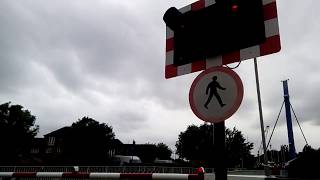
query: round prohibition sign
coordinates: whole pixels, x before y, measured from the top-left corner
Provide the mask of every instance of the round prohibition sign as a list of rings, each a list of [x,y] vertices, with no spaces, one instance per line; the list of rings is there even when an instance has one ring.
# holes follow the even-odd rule
[[[189,96],[189,102],[192,110],[197,117],[204,121],[209,122],[216,123],[224,121],[233,115],[239,108],[243,98],[244,91],[242,82],[239,76],[232,70],[228,68],[222,67],[215,67],[208,69],[199,74],[193,82],[190,89]]]

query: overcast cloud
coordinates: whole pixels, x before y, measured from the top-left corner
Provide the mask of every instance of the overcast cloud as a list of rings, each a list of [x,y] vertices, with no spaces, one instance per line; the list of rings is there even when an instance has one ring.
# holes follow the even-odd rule
[[[171,5],[180,8],[195,1],[190,0],[180,1],[159,0],[155,1],[145,0],[89,0],[66,1],[18,0],[1,0],[0,5],[0,104],[10,101],[14,104],[20,104],[37,116],[37,123],[40,127],[40,136],[64,126],[68,126],[85,115],[113,126],[117,138],[126,143],[130,143],[134,140],[138,143],[167,143],[173,148],[180,132],[185,130],[188,125],[202,123],[191,111],[188,100],[189,87],[198,73],[165,80],[164,75],[165,49],[165,25],[162,19],[164,13]],[[320,146],[319,132],[320,124],[320,100],[318,92],[320,92],[319,61],[318,57],[320,36],[319,10],[320,1],[312,0],[292,0],[288,1],[278,0],[278,11],[282,49],[280,53],[258,58],[263,108],[265,123],[271,129],[276,119],[283,101],[281,80],[289,79],[289,90],[293,107],[298,117],[310,145],[316,148]],[[241,63],[240,67],[235,70],[243,80],[245,93],[241,108],[226,122],[227,128],[235,126],[242,131],[247,138],[256,145],[255,153],[261,141],[255,81],[252,59]],[[274,149],[287,142],[284,109],[272,142]],[[301,133],[294,122],[297,150],[300,151],[304,144]]]

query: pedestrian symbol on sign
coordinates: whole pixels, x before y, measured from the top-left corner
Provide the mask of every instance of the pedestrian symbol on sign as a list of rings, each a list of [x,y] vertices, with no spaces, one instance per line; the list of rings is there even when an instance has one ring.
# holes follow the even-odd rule
[[[213,76],[212,79],[212,80],[208,85],[206,89],[206,93],[207,95],[210,90],[210,92],[209,96],[205,104],[204,105],[205,108],[208,109],[208,104],[210,103],[213,96],[214,95],[218,101],[221,107],[221,108],[227,104],[224,104],[217,90],[217,89],[226,90],[226,88],[222,87],[217,80],[217,76]]]
[[[192,111],[194,112],[196,116],[205,121],[215,123],[221,122],[227,119],[236,112],[240,105],[243,97],[243,86],[240,77],[233,71],[225,67],[213,67],[206,70],[199,74],[194,81],[191,86],[189,94],[189,100]]]

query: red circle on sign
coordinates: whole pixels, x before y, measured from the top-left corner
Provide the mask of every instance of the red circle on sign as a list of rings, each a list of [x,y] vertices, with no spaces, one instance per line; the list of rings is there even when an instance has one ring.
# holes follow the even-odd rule
[[[235,72],[228,68],[222,67],[214,67],[209,69],[208,69],[199,74],[193,82],[190,89],[189,96],[189,102],[192,110],[197,117],[204,121],[209,122],[216,123],[224,121],[233,115],[238,109],[239,108],[243,98],[243,92],[244,94],[243,86],[242,82],[240,78]],[[224,113],[220,117],[212,115],[209,116],[203,113],[198,109],[201,107],[197,107],[196,99],[194,97],[195,89],[199,82],[200,81],[210,74],[211,73],[221,73],[228,77],[232,79],[236,88],[235,93],[235,99],[230,106],[228,106]]]

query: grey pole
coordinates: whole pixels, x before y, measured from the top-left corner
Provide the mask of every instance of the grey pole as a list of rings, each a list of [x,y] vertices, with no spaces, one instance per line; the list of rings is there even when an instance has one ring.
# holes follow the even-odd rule
[[[265,165],[267,165],[268,159],[266,145],[264,125],[262,109],[261,100],[260,90],[259,81],[258,69],[257,62],[257,58],[254,58],[254,65],[255,71],[256,83],[257,91],[258,103],[259,111],[260,123],[261,129],[262,141],[264,153],[264,161]],[[268,176],[270,175],[270,172],[268,166],[265,166],[265,175]]]

